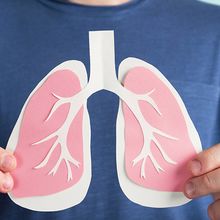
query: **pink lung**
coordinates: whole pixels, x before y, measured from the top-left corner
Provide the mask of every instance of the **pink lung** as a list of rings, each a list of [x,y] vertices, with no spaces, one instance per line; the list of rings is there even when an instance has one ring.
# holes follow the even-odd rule
[[[125,167],[128,178],[138,185],[151,189],[161,191],[170,191],[175,192],[182,191],[183,184],[189,176],[189,174],[186,168],[186,162],[196,154],[196,151],[189,134],[189,125],[183,113],[182,107],[171,90],[154,72],[144,67],[134,67],[128,71],[123,83],[126,88],[137,94],[145,94],[151,91],[153,91],[150,95],[158,107],[161,113],[160,116],[150,104],[143,101],[139,101],[139,105],[144,118],[150,125],[178,139],[178,140],[170,139],[157,134],[155,136],[164,151],[176,164],[169,163],[165,161],[161,153],[155,143],[151,142],[150,147],[152,153],[157,162],[164,171],[159,172],[158,173],[149,157],[146,159],[145,168],[146,174],[145,178],[141,178],[140,172],[142,161],[133,166],[133,160],[140,154],[143,144],[143,134],[140,126],[134,115],[125,103],[123,103],[123,109],[125,125]],[[146,131],[144,134],[148,135]]]
[[[67,178],[67,169],[66,164],[62,161],[55,175],[47,175],[55,165],[61,152],[59,145],[52,154],[46,166],[36,169],[34,167],[41,163],[51,148],[51,147],[56,139],[56,137],[37,145],[32,144],[39,141],[54,132],[62,125],[66,118],[71,104],[64,104],[57,109],[48,121],[45,120],[53,106],[57,102],[57,98],[53,94],[63,97],[70,97],[77,93],[81,90],[80,82],[76,75],[72,71],[63,69],[64,70],[58,70],[51,74],[39,89],[33,94],[24,110],[24,112],[19,134],[17,145],[14,153],[17,158],[18,166],[16,170],[12,174],[15,181],[15,185],[12,192],[15,197],[38,196],[46,195],[58,192],[68,188],[77,183],[82,175],[83,171],[83,137],[82,132],[83,106],[72,121],[67,138],[67,145],[70,153],[80,164],[79,168],[71,164],[72,180],[68,181]]]

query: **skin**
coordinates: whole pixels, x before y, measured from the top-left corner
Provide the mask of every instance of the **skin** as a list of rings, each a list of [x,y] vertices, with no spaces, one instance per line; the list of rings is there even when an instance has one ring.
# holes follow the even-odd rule
[[[197,155],[193,160],[188,162],[188,168],[193,176],[185,184],[184,192],[185,196],[191,199],[210,194],[213,195],[214,201],[208,208],[208,214],[211,220],[216,220],[220,219],[220,144],[217,144],[202,152]],[[11,191],[13,187],[13,179],[10,173],[15,169],[17,164],[16,159],[12,153],[0,147],[0,193],[6,193]],[[82,4],[87,5],[96,5],[102,6],[119,5],[129,1],[129,0],[74,0],[69,0],[69,2]]]
[[[16,164],[16,159],[10,151],[5,150],[2,148],[0,148],[0,192],[5,193],[10,191],[13,187],[13,179],[10,173],[12,171],[16,168],[17,162]]]

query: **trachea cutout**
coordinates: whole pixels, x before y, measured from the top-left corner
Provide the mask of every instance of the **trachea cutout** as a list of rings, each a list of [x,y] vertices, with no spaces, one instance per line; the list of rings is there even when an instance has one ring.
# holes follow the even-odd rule
[[[124,193],[130,200],[143,206],[158,207],[165,207],[181,205],[189,201],[182,193],[182,185],[189,176],[185,167],[186,162],[201,150],[201,143],[197,132],[178,93],[158,69],[144,61],[136,58],[127,58],[121,62],[117,80],[115,68],[114,31],[95,31],[89,33],[90,56],[91,70],[89,82],[87,84],[87,76],[84,64],[75,60],[64,62],[53,69],[36,87],[26,101],[7,144],[7,148],[13,151],[18,161],[18,167],[12,174],[15,180],[15,187],[9,195],[14,202],[23,207],[39,211],[58,211],[79,204],[86,196],[91,179],[90,130],[89,116],[86,104],[89,97],[96,92],[105,89],[118,95],[121,100],[117,120],[117,169],[120,185]]]

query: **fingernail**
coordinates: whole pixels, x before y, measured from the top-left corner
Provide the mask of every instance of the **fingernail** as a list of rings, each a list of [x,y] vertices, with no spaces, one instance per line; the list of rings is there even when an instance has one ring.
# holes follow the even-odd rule
[[[14,160],[13,159],[11,155],[5,155],[3,158],[2,163],[2,167],[5,168],[9,168],[13,167]]]
[[[195,186],[192,182],[188,182],[185,187],[185,191],[188,196],[191,197],[194,195],[195,191]]]
[[[201,167],[201,162],[197,160],[193,160],[192,162],[191,160],[190,169],[191,167],[191,172],[195,175],[197,175],[201,173],[202,165]]]
[[[6,190],[10,190],[12,188],[13,184],[11,178],[7,177],[6,177],[3,183],[3,188]]]

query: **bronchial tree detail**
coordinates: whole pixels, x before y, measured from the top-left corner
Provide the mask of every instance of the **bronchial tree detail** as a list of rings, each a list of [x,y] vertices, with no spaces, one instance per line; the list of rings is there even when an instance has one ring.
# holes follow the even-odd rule
[[[53,168],[48,174],[48,175],[53,174],[51,175],[55,175],[62,161],[64,161],[66,165],[67,169],[67,173],[68,175],[67,177],[68,181],[72,180],[73,176],[72,175],[71,164],[72,164],[77,167],[81,166],[80,165],[79,161],[73,158],[68,149],[67,142],[67,136],[72,122],[75,117],[80,109],[81,109],[86,99],[84,101],[82,98],[82,93],[79,92],[79,93],[71,97],[61,97],[55,94],[52,95],[58,99],[53,106],[48,116],[45,121],[48,121],[52,116],[58,108],[65,104],[70,104],[69,112],[62,126],[57,130],[48,136],[32,144],[33,145],[37,145],[56,137],[56,139],[49,151],[44,159],[40,164],[35,167],[35,169],[38,169],[44,167],[48,162],[52,154],[57,147],[61,147],[61,152],[59,158],[57,162]]]
[[[153,90],[144,95],[136,95],[136,100],[132,101],[134,102],[129,102],[129,96],[127,101],[124,102],[129,106],[129,107],[135,116],[140,125],[144,139],[144,142],[141,151],[133,161],[133,166],[134,166],[140,162],[141,162],[141,177],[144,178],[146,177],[145,170],[147,157],[149,157],[155,168],[157,172],[164,171],[164,170],[158,163],[151,151],[150,147],[152,142],[153,142],[160,152],[166,162],[172,164],[176,164],[176,162],[170,158],[167,154],[163,149],[163,147],[155,136],[155,134],[165,137],[172,140],[178,140],[178,138],[172,136],[150,125],[143,116],[140,110],[140,108],[138,102],[140,101],[144,101],[146,102],[153,107],[159,116],[163,116],[159,109],[156,103],[150,96],[155,90]]]
[[[141,112],[138,102],[140,101],[144,101],[150,105],[156,112],[159,116],[163,116],[155,100],[150,95],[155,92],[155,88],[145,94],[136,94],[123,87],[121,82],[116,77],[114,55],[114,40],[112,32],[105,35],[94,34],[90,34],[90,54],[91,70],[90,79],[87,85],[78,93],[71,97],[61,97],[56,94],[51,94],[58,99],[53,106],[45,121],[46,122],[50,120],[55,111],[61,106],[65,104],[70,104],[70,108],[66,119],[61,127],[57,131],[42,139],[32,144],[37,145],[56,137],[57,137],[51,148],[42,162],[35,167],[36,170],[46,166],[52,154],[57,147],[61,147],[61,152],[58,160],[49,174],[55,175],[62,161],[64,161],[66,165],[68,176],[67,174],[68,181],[72,179],[72,175],[71,164],[78,168],[80,164],[69,152],[67,144],[67,136],[71,123],[78,112],[90,96],[96,92],[104,89],[114,93],[125,103],[133,113],[141,127],[144,139],[144,143],[141,151],[133,161],[133,166],[141,162],[141,177],[146,178],[145,170],[147,157],[149,157],[153,165],[158,173],[163,170],[152,153],[150,147],[152,141],[160,152],[167,163],[176,164],[176,162],[170,158],[164,150],[158,139],[154,136],[157,134],[172,140],[178,140],[177,138],[159,129],[152,126],[146,121]],[[101,50],[98,48],[104,48]]]
[[[171,159],[163,149],[163,148],[160,143],[157,139],[154,134],[157,134],[164,137],[168,138],[172,140],[178,140],[177,138],[170,135],[159,129],[152,126],[146,121],[141,112],[140,107],[138,103],[140,101],[144,101],[149,104],[152,108],[154,108],[158,115],[162,116],[162,114],[159,109],[156,103],[150,96],[154,91],[154,89],[146,94],[134,94],[128,93],[127,95],[125,90],[126,97],[121,97],[121,98],[127,105],[134,115],[138,122],[141,128],[144,139],[144,142],[141,151],[137,156],[137,157],[133,159],[133,165],[134,167],[137,163],[141,162],[141,177],[144,178],[146,177],[145,173],[146,161],[147,157],[149,157],[154,166],[158,173],[164,169],[159,165],[157,161],[153,155],[150,148],[151,144],[153,141],[162,155],[165,161],[171,164],[176,164],[176,162]]]

